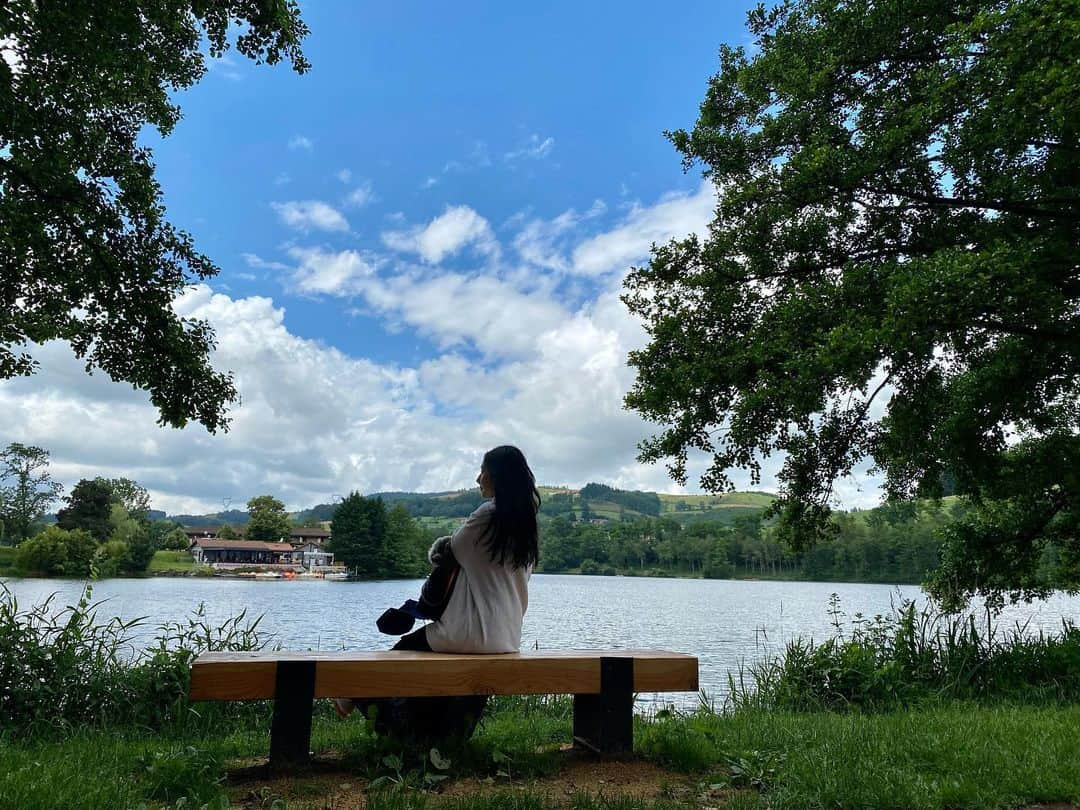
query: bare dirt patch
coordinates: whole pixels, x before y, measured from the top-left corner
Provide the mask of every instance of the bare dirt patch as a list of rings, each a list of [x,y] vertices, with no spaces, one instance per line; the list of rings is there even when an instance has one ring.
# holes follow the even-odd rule
[[[566,751],[558,767],[548,776],[521,779],[466,777],[449,780],[441,785],[438,793],[428,793],[432,804],[437,806],[439,797],[493,796],[510,792],[523,792],[560,804],[566,803],[583,794],[613,799],[628,798],[650,801],[663,798],[683,802],[692,807],[722,803],[727,791],[712,791],[702,787],[702,776],[694,777],[666,770],[653,763],[635,759],[615,760],[599,760],[575,751]],[[367,807],[367,781],[349,772],[340,763],[322,760],[310,771],[297,775],[268,777],[259,767],[234,771],[229,780],[231,800],[244,809],[270,807],[275,798],[286,799],[290,805],[325,810],[356,810]]]

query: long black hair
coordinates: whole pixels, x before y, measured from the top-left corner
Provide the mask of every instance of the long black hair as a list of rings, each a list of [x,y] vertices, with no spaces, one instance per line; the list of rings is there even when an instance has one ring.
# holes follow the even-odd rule
[[[489,451],[483,456],[482,467],[488,475],[495,493],[495,506],[491,522],[485,534],[486,542],[492,561],[501,564],[510,563],[515,569],[537,564],[538,558],[538,538],[537,515],[541,500],[535,485],[535,478],[521,451],[513,446],[503,445]]]

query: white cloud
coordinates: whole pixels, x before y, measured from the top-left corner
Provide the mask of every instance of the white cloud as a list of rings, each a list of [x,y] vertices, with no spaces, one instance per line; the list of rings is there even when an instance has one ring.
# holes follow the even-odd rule
[[[373,188],[370,182],[364,181],[349,192],[345,199],[346,204],[352,207],[361,207],[370,203],[376,199]]]
[[[665,242],[673,238],[682,238],[692,233],[704,236],[715,212],[715,193],[712,182],[705,180],[696,192],[665,195],[656,205],[645,207],[636,203],[619,226],[612,230],[594,237],[578,245],[573,251],[570,264],[573,271],[583,275],[595,276],[628,269],[631,263],[647,258],[651,244]]]
[[[19,52],[17,40],[11,37],[2,37],[0,40],[0,57],[7,65],[12,74],[17,77],[23,72],[23,62]]]
[[[499,251],[493,232],[488,221],[468,206],[453,206],[424,226],[415,226],[408,230],[383,232],[382,239],[384,244],[395,251],[419,254],[426,262],[437,263],[470,245],[479,253],[491,256],[497,255]]]
[[[258,269],[281,270],[290,269],[289,265],[275,261],[269,261],[262,258],[256,254],[246,252],[241,255],[248,267]]]
[[[231,53],[225,53],[217,58],[208,58],[206,61],[207,67],[210,72],[219,75],[228,80],[236,82],[242,80],[243,76],[240,70],[240,64]]]
[[[288,148],[294,150],[301,150],[310,151],[313,149],[314,143],[311,139],[301,134],[293,135],[288,142]]]
[[[606,204],[598,198],[583,215],[572,208],[550,220],[534,219],[521,225],[512,242],[522,260],[533,266],[563,272],[570,271],[571,265],[564,255],[576,231],[584,222],[594,219],[606,212]],[[509,224],[517,225],[519,221]]]
[[[524,159],[539,160],[547,157],[554,148],[555,141],[553,137],[542,138],[536,133],[530,135],[524,143],[516,149],[504,153],[504,159],[511,163]]]
[[[251,267],[281,272],[292,291],[336,298],[325,302],[329,316],[357,303],[383,326],[430,339],[439,348],[410,367],[356,357],[289,331],[285,310],[266,297],[233,298],[198,285],[176,303],[181,315],[208,319],[217,331],[216,367],[234,371],[242,398],[229,433],[212,437],[196,425],[181,431],[159,428],[145,394],[96,374],[90,378],[63,343],[33,348],[43,370],[33,378],[0,381],[0,443],[19,440],[51,449],[54,474],[70,488],[79,477],[126,475],[150,487],[155,506],[176,512],[218,509],[224,496],[239,504],[256,494],[274,493],[296,510],[354,490],[369,492],[391,489],[430,491],[470,486],[482,451],[500,443],[521,445],[542,483],[581,485],[593,479],[628,488],[675,490],[662,465],[645,467],[635,461],[636,444],[655,429],[621,403],[635,376],[626,352],[643,345],[647,334],[619,299],[620,277],[609,272],[588,283],[593,292],[583,305],[568,304],[553,273],[516,273],[496,262],[477,273],[451,272],[428,264],[415,268],[357,251],[294,246],[286,250],[290,269],[250,252],[243,257]],[[621,257],[646,249],[634,226],[665,237],[690,231],[691,213],[706,207],[700,193],[665,198],[652,207],[637,207],[606,233],[582,234],[596,225],[600,206],[580,215],[568,211],[542,225],[568,266],[582,254]],[[862,492],[842,486],[844,502],[865,505],[875,500],[876,481],[862,478]],[[444,258],[471,241],[456,239],[428,244],[428,256]],[[775,486],[776,459],[767,461],[762,486]],[[407,232],[413,250],[422,255],[420,237],[429,227]],[[703,470],[705,458],[691,458],[691,472]],[[737,485],[750,486],[747,474],[734,475]]]
[[[314,200],[290,201],[282,203],[271,203],[271,207],[275,210],[283,223],[298,230],[307,231],[314,229],[329,231],[345,231],[349,230],[349,224],[342,214],[325,202]]]
[[[299,263],[291,277],[293,288],[301,294],[341,296],[352,295],[359,291],[359,282],[375,273],[375,267],[363,258],[356,251],[348,250],[337,253],[332,253],[313,248],[290,248],[287,253]]]
[[[335,176],[340,182],[344,184],[348,184],[351,180],[352,176],[352,171],[346,168],[338,171]]]
[[[289,184],[292,180],[291,176],[287,173],[282,172],[275,177],[273,181],[274,185],[280,186]]]
[[[428,176],[421,184],[421,189],[426,190],[431,188],[439,183],[439,178],[435,176]]]

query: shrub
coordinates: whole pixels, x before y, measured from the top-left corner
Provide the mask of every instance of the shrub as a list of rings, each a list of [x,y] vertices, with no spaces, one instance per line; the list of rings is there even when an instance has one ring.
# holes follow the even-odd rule
[[[68,531],[54,526],[50,526],[43,531],[19,545],[16,558],[16,567],[24,573],[34,573],[50,576],[86,577],[90,575],[92,562],[98,547],[92,536],[85,531],[77,529]]]
[[[211,650],[258,650],[266,643],[258,636],[258,620],[247,622],[244,612],[215,628],[206,623],[201,606],[189,620],[162,625],[151,648],[138,653],[131,643],[132,631],[141,625],[142,619],[98,621],[90,584],[77,604],[57,611],[51,596],[43,604],[21,611],[16,597],[0,583],[0,732],[55,732],[83,725],[136,724],[152,728],[192,719],[187,697],[191,661],[199,652]],[[249,715],[262,710],[249,704],[224,705],[215,709],[220,714]]]
[[[167,533],[164,537],[161,548],[168,550],[186,550],[189,546],[190,542],[188,537],[182,528],[175,528]]]
[[[775,709],[809,710],[888,709],[942,697],[978,700],[997,699],[1080,702],[1080,629],[1065,620],[1060,634],[1027,634],[1021,626],[1002,633],[988,617],[984,625],[972,615],[960,616],[941,614],[932,609],[919,611],[913,602],[905,602],[893,614],[868,620],[857,614],[847,630],[840,621],[839,601],[834,595],[831,610],[837,635],[820,644],[796,640],[788,644],[782,657],[750,667],[750,681],[730,679],[730,699],[736,706],[755,705]]]

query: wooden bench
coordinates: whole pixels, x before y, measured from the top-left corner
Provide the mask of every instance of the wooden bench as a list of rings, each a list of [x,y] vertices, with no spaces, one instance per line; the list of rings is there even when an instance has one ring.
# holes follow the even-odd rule
[[[313,700],[317,698],[352,697],[364,698],[531,694],[573,694],[573,732],[575,744],[605,755],[632,751],[632,713],[634,692],[698,691],[698,658],[680,653],[645,650],[527,652],[502,655],[473,655],[396,651],[364,652],[258,652],[204,653],[193,661],[189,694],[192,701],[274,700],[270,750],[270,768],[287,768],[308,763]]]

